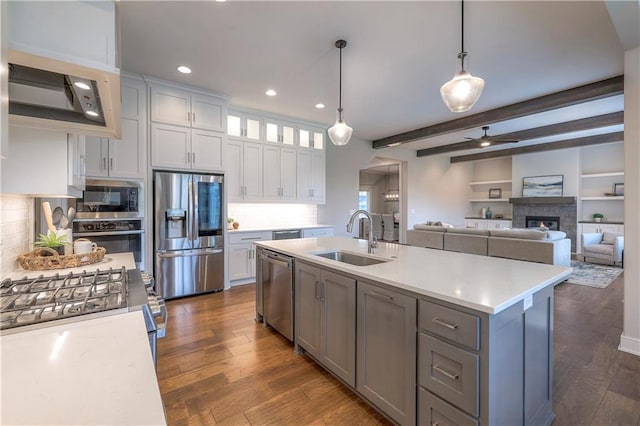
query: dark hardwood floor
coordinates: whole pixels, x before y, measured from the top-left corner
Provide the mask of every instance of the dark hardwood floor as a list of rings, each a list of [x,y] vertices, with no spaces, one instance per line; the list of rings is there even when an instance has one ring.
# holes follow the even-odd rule
[[[255,322],[254,285],[245,285],[225,292],[182,299],[168,302],[169,318],[166,338],[158,341],[158,380],[170,425],[317,424],[345,425],[360,424],[388,424],[387,420],[307,357],[294,355],[292,344],[273,331]],[[622,327],[623,282],[621,277],[604,290],[563,283],[555,288],[554,395],[555,425],[627,425],[640,426],[640,358],[617,350]]]

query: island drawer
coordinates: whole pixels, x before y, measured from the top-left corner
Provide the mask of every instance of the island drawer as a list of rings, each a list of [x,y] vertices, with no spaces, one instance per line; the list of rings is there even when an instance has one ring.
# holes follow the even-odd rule
[[[469,314],[452,309],[433,303],[423,300],[419,300],[419,319],[418,324],[420,328],[475,350],[479,350],[479,340],[480,318],[474,315]]]
[[[418,397],[418,426],[446,425],[469,426],[478,426],[478,421],[458,409],[439,398],[423,388],[419,386]]]
[[[478,416],[479,408],[478,388],[479,380],[479,356],[444,342],[424,333],[420,333],[418,345],[418,371],[419,385],[423,386],[452,404],[474,416]]]

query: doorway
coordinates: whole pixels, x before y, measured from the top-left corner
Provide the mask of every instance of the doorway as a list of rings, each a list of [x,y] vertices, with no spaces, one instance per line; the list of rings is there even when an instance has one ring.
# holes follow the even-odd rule
[[[383,160],[378,158],[383,164],[378,163],[360,171],[359,176],[359,208],[369,211],[372,215],[374,236],[377,240],[395,243],[400,243],[403,220],[403,203],[401,179],[401,163],[394,160]],[[366,226],[365,219],[361,219],[359,237],[368,238],[368,225]]]

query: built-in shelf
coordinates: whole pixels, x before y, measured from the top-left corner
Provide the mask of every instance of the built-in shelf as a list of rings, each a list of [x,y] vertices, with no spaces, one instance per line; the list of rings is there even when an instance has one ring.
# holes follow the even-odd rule
[[[475,181],[469,182],[469,185],[478,185],[505,184],[511,184],[512,180],[508,179],[510,180],[504,180],[484,181]]]
[[[622,171],[618,172],[598,173],[590,173],[582,174],[581,177],[584,178],[596,178],[607,177],[624,176],[624,173],[625,172]]]
[[[474,199],[469,199],[469,202],[507,202],[510,200],[507,198],[478,198]]]
[[[624,200],[624,196],[589,196],[585,197],[581,197],[582,202],[583,201],[613,201]]]

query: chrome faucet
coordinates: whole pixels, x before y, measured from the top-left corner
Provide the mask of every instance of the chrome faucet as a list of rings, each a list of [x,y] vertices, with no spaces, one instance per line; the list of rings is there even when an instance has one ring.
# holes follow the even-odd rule
[[[374,253],[374,249],[378,247],[378,244],[376,240],[373,235],[373,222],[370,213],[365,210],[356,210],[350,218],[346,228],[347,232],[352,232],[353,225],[354,219],[360,214],[365,215],[368,220],[369,224],[368,245],[368,253],[372,254]]]

